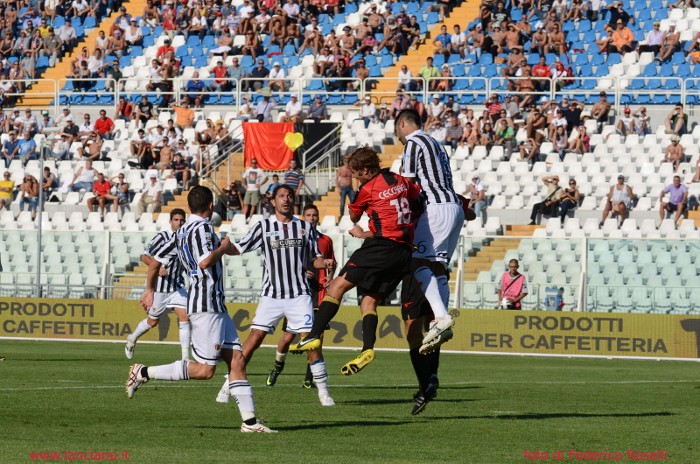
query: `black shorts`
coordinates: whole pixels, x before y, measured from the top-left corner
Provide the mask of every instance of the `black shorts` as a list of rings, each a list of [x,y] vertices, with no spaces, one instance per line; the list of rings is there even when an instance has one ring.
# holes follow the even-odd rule
[[[344,275],[345,279],[354,284],[360,294],[376,294],[387,295],[395,289],[401,280],[410,270],[412,251],[411,246],[386,239],[375,239],[371,238],[365,240],[362,246],[354,252],[346,264],[341,270],[339,275]]]
[[[669,202],[669,203],[666,204],[666,210],[670,212],[674,212],[677,211],[679,204],[674,204]]]
[[[415,278],[414,274],[410,273],[403,278],[401,293],[401,312],[403,321],[414,320],[424,316],[429,316],[431,320],[433,316],[432,309],[423,292],[419,283]]]

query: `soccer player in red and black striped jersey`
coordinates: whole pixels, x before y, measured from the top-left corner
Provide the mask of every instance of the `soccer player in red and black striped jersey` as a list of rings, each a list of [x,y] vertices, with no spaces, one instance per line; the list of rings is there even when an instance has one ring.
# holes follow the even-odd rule
[[[362,147],[346,155],[345,161],[352,172],[352,176],[360,181],[361,185],[354,201],[349,207],[351,221],[357,223],[364,212],[369,216],[369,231],[365,231],[357,224],[348,232],[353,236],[365,239],[363,245],[354,252],[339,274],[331,283],[316,315],[311,333],[291,349],[309,350],[320,347],[319,337],[328,323],[338,311],[340,302],[346,292],[356,287],[363,296],[360,305],[363,318],[363,350],[359,356],[342,367],[341,372],[347,376],[357,373],[374,359],[374,346],[378,321],[376,310],[380,301],[395,288],[410,268],[414,227],[412,212],[420,202],[420,188],[409,180],[386,169],[380,169],[380,162],[376,151],[368,147]]]

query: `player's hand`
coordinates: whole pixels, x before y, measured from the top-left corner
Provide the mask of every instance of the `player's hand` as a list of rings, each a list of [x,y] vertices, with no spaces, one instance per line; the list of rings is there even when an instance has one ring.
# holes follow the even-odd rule
[[[364,230],[358,225],[353,226],[348,232],[351,236],[358,238],[363,238]]]
[[[331,274],[330,276],[330,273],[324,277],[320,282],[324,288],[328,288],[329,287],[332,280],[333,280]]]
[[[166,268],[162,266],[161,266],[159,270],[159,276],[164,277],[166,276],[169,270]]]
[[[306,274],[307,278],[309,279],[313,279],[314,277],[314,273],[312,271],[308,270],[307,269]]]
[[[139,300],[141,305],[144,310],[145,311],[147,311],[152,307],[153,303],[154,290],[150,290],[146,289]]]
[[[221,247],[227,252],[231,251],[232,247],[231,239],[227,236],[222,239],[220,243],[220,247]]]

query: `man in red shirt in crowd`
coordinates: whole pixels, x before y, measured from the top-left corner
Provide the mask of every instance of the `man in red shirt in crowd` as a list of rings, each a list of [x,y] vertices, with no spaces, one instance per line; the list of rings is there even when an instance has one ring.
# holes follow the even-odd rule
[[[494,94],[490,100],[486,104],[486,108],[490,115],[492,124],[495,124],[500,117],[500,112],[502,108],[502,105],[499,99],[498,95]]]
[[[331,283],[315,317],[312,331],[291,350],[303,350],[318,349],[321,345],[320,337],[325,327],[336,314],[345,293],[356,287],[362,296],[360,307],[362,315],[363,347],[361,354],[341,368],[343,375],[354,375],[375,359],[374,347],[378,323],[377,306],[384,297],[394,290],[405,274],[409,272],[413,250],[412,244],[415,226],[412,210],[420,209],[420,187],[404,177],[381,168],[377,151],[368,147],[362,147],[346,155],[344,160],[354,177],[360,181],[361,185],[353,203],[349,205],[350,218],[356,225],[348,232],[355,237],[365,239],[363,245],[354,252],[339,274]],[[364,231],[357,223],[365,212],[369,218],[369,231]]]
[[[100,211],[100,216],[104,219],[105,206],[107,201],[112,201],[114,210],[116,213],[118,209],[118,197],[111,194],[111,183],[107,180],[105,178],[103,173],[98,173],[98,179],[93,185],[93,191],[94,197],[88,199],[87,204],[89,212],[93,212],[94,204],[98,203]]]
[[[532,78],[538,91],[549,91],[550,87],[550,83],[549,78],[551,78],[551,71],[550,67],[546,64],[546,60],[544,56],[540,56],[539,63],[532,68]]]
[[[134,103],[127,101],[124,96],[120,97],[118,102],[117,111],[115,115],[115,119],[120,119],[129,122],[132,120],[134,111]]]
[[[102,139],[107,140],[113,140],[113,133],[115,125],[112,119],[107,117],[105,110],[100,110],[100,117],[95,121],[94,125],[94,129]]]
[[[171,42],[169,38],[166,38],[163,45],[158,48],[156,56],[156,57],[159,61],[161,57],[165,55],[169,52],[171,51],[175,54],[175,49],[171,46]]]

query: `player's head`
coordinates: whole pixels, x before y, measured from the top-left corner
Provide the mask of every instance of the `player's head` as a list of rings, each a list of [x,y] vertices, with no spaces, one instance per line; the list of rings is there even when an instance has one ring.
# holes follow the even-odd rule
[[[302,215],[303,219],[311,224],[314,228],[318,225],[319,221],[319,211],[315,204],[307,204],[303,209],[303,213]]]
[[[178,230],[184,223],[186,219],[186,214],[184,210],[180,208],[174,208],[170,213],[170,218],[169,222],[173,231]]]
[[[410,108],[400,111],[395,120],[395,134],[401,142],[405,144],[407,135],[417,130],[422,128],[422,121],[419,113],[414,108]]]
[[[209,188],[199,185],[192,188],[189,193],[187,199],[191,213],[207,218],[209,218],[213,209],[213,193]]]
[[[291,187],[285,184],[277,186],[272,192],[272,197],[271,202],[277,214],[286,217],[292,217],[295,200],[295,192]]]
[[[378,173],[380,169],[380,161],[376,150],[375,149],[365,146],[357,149],[345,155],[344,161],[350,170],[353,176],[359,180],[364,181],[368,180]]]

